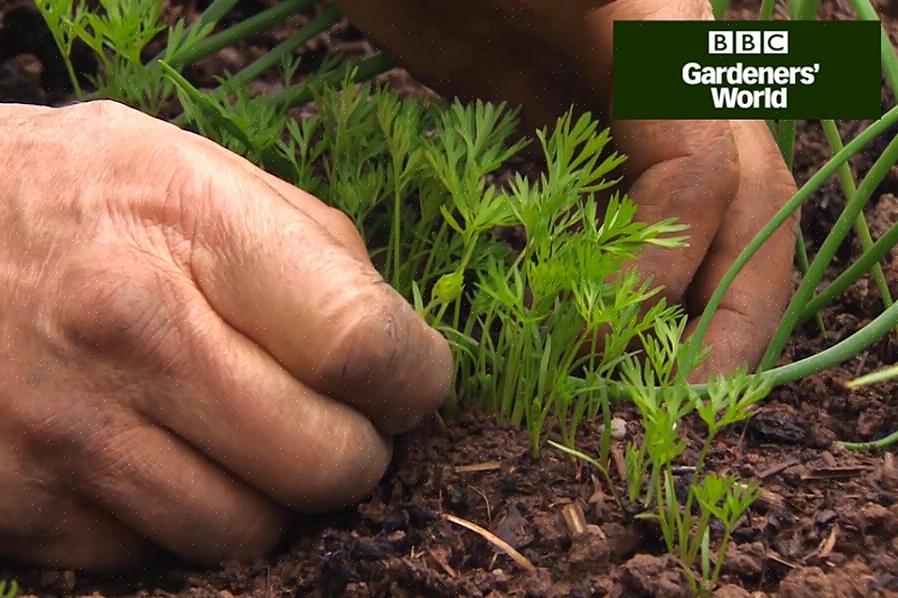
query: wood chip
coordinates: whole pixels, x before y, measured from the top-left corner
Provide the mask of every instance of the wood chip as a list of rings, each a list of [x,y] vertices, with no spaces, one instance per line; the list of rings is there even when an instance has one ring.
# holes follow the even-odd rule
[[[481,463],[457,466],[453,469],[457,473],[473,473],[497,470],[501,468],[501,462],[497,461],[490,461]]]
[[[801,480],[848,478],[857,476],[870,470],[871,466],[846,466],[844,467],[828,467],[814,468],[801,476]]]
[[[794,458],[769,467],[758,474],[758,478],[762,480],[779,473],[792,466],[800,463],[800,459]]]
[[[779,495],[762,487],[756,501],[756,506],[781,513],[788,511],[788,507],[785,500]],[[747,489],[749,487],[744,484],[739,484],[743,489]]]
[[[573,537],[581,534],[585,532],[587,524],[583,510],[578,501],[565,506],[562,510],[562,516],[568,529],[569,534]]]
[[[768,549],[766,552],[766,557],[771,560],[783,565],[791,569],[794,569],[798,567],[798,565],[787,560],[780,556],[776,553]]]
[[[838,525],[833,525],[827,538],[822,541],[818,550],[818,556],[823,559],[829,558],[836,544],[838,535]]]
[[[450,522],[465,528],[479,535],[489,542],[495,547],[504,553],[525,570],[529,572],[535,572],[536,569],[532,562],[519,552],[512,546],[488,530],[472,522],[450,514],[443,514],[443,517]]]

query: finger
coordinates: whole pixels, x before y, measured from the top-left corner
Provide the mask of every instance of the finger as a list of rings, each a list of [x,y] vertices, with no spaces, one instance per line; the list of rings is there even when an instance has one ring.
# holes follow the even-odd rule
[[[264,171],[256,169],[256,174],[277,193],[283,197],[293,206],[301,210],[312,218],[319,225],[345,247],[349,250],[352,255],[361,261],[373,266],[365,243],[356,227],[348,216],[339,210],[330,207],[314,196]]]
[[[76,498],[47,490],[49,476],[42,472],[44,463],[17,464],[23,452],[11,447],[0,446],[0,477],[3,481],[3,488],[0,492],[0,512],[8,515],[0,520],[0,554],[25,562],[39,563],[49,567],[86,569],[94,571],[111,571],[134,566],[153,551],[149,543],[107,513]]]
[[[654,286],[663,286],[662,295],[671,303],[681,302],[692,279],[702,262],[738,185],[737,154],[731,130],[726,122],[714,121],[617,121],[613,125],[617,146],[630,157],[625,165],[626,179],[632,182],[629,193],[637,205],[637,218],[643,222],[652,223],[674,218],[678,223],[688,225],[688,247],[667,249],[649,245],[644,248],[637,259],[635,266],[640,273],[652,277]]]
[[[705,379],[711,372],[724,373],[742,365],[756,367],[775,329],[792,292],[792,261],[798,218],[798,213],[777,230],[748,263],[731,285],[711,323],[704,342],[713,349],[710,358],[691,375],[694,380]],[[739,188],[699,274],[690,290],[690,309],[697,315],[707,302],[722,277],[750,241],[773,216],[795,193],[795,184],[765,123],[734,121],[732,125],[739,150],[740,172]]]
[[[278,506],[197,452],[182,440],[154,424],[131,422],[108,427],[97,435],[89,447],[82,449],[79,464],[73,467],[71,483],[77,492],[109,512],[127,526],[160,546],[185,559],[206,564],[214,564],[226,559],[246,559],[262,556],[274,548],[285,529],[286,513]]]
[[[304,512],[334,510],[362,498],[379,481],[390,460],[391,446],[366,417],[348,405],[325,397],[299,382],[258,345],[226,324],[174,263],[168,266],[172,271],[135,275],[148,267],[123,258],[122,272],[105,272],[106,279],[129,281],[114,288],[86,289],[70,284],[84,301],[64,318],[65,335],[117,361],[115,372],[137,370],[141,383],[129,385],[129,406],[176,435],[263,494]],[[226,517],[237,529],[221,524],[229,538],[249,533],[241,527],[252,521],[273,521],[269,511],[242,486],[221,477],[185,450],[175,449],[176,443],[153,432],[151,441],[138,436],[152,433],[138,429],[104,442],[92,442],[82,451],[101,451],[105,444],[117,445],[121,453],[133,445],[148,444],[155,447],[152,453],[135,455],[132,463],[155,455],[170,461],[140,466],[151,469],[150,476],[164,476],[166,471],[190,472],[194,479],[159,480],[160,492],[176,493],[185,483],[197,489],[196,497],[180,496],[189,502],[177,507],[198,524],[184,526],[195,534],[197,525]],[[79,280],[97,280],[92,259],[84,272],[76,275]],[[172,548],[180,543],[180,536],[154,536]],[[131,480],[132,493],[139,496],[141,479]],[[105,453],[91,454],[91,461],[103,462]],[[136,520],[130,522],[145,531],[147,522]],[[257,546],[266,544],[267,533],[261,533]],[[127,483],[109,481],[103,483],[128,487]]]
[[[205,138],[197,138],[196,141],[207,145],[212,151],[219,152],[222,158],[227,160],[251,177],[259,178],[275,192],[296,208],[300,209],[309,216],[326,231],[349,250],[351,254],[366,263],[371,263],[366,246],[357,229],[349,217],[339,210],[330,207],[316,197],[257,167],[242,157],[224,149]]]
[[[448,393],[452,360],[447,342],[423,321],[400,295],[390,288],[370,265],[355,258],[307,214],[284,201],[259,180],[236,174],[229,180],[215,181],[221,193],[197,226],[188,267],[208,301],[227,322],[267,350],[298,379],[319,393],[340,399],[358,408],[386,433],[402,432],[436,409]]]
[[[53,501],[50,508],[39,515],[45,519],[38,532],[13,541],[0,540],[0,554],[8,555],[23,563],[33,563],[52,568],[86,570],[101,573],[119,571],[134,568],[145,562],[156,550],[152,545],[114,518],[96,508],[65,501]],[[21,504],[31,506],[35,498],[33,494]],[[33,533],[37,528],[29,528]]]

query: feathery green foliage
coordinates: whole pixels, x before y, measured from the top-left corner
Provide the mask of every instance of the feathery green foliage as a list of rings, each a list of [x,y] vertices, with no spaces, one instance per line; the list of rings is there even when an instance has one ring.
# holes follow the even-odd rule
[[[658,525],[668,550],[679,557],[695,592],[707,594],[715,587],[733,529],[758,493],[758,487],[704,470],[711,444],[725,427],[746,419],[773,384],[791,381],[856,354],[898,322],[898,310],[882,287],[887,309],[869,326],[835,346],[805,360],[750,376],[743,371],[696,387],[685,383],[685,374],[703,359],[702,337],[729,284],[762,243],[830,176],[840,173],[846,193],[856,197],[833,239],[808,267],[802,294],[809,299],[830,254],[854,222],[860,233],[867,229],[857,213],[893,157],[885,156],[867,181],[856,188],[845,163],[898,119],[894,109],[844,146],[827,123],[835,155],[749,244],[712,297],[691,342],[684,342],[685,315],[657,298],[658,289],[624,267],[647,244],[675,247],[685,243],[684,228],[669,220],[649,225],[636,221],[634,203],[613,189],[623,156],[608,151],[609,135],[587,114],[569,112],[531,138],[517,139],[516,111],[504,105],[424,102],[369,84],[355,85],[356,78],[385,66],[382,56],[363,61],[358,71],[333,62],[297,85],[292,50],[339,17],[331,8],[243,72],[222,79],[218,90],[201,93],[180,73],[183,67],[311,5],[311,0],[290,0],[213,35],[215,24],[236,0],[214,0],[196,24],[163,25],[158,4],[147,0],[100,0],[95,10],[76,0],[35,0],[62,54],[78,97],[111,97],[159,115],[176,93],[184,113],[176,119],[349,214],[362,233],[383,276],[450,340],[456,357],[455,385],[449,409],[476,404],[528,429],[534,454],[539,452],[549,430],[557,430],[563,450],[596,466],[616,500],[640,506]],[[644,438],[626,446],[626,492],[620,497],[608,472],[612,399],[631,398],[640,414]],[[674,489],[678,464],[688,457],[678,424],[687,415],[699,418],[708,430],[702,448],[688,458],[695,468],[685,498]],[[875,244],[865,236],[865,256],[852,271],[810,301],[815,312],[884,255],[885,239]],[[84,96],[69,57],[78,39],[94,52],[100,66],[91,96]],[[249,96],[244,84],[277,63],[284,74],[285,91],[278,96]],[[602,418],[600,455],[588,456],[574,448],[581,422]],[[772,365],[794,324],[814,315],[799,301],[782,326],[765,365]],[[788,6],[795,18],[813,18],[818,0],[790,0]],[[538,149],[545,167],[535,173],[518,155],[527,145]],[[794,140],[794,122],[774,127],[788,159]],[[289,107],[313,99],[316,112],[300,120],[292,118]],[[883,62],[893,84],[898,63],[884,41]],[[159,56],[147,59],[146,48],[159,36],[165,43]],[[869,0],[851,0],[862,17],[871,19]],[[763,0],[762,18],[771,18],[775,2]],[[730,2],[713,0],[715,14],[722,15]],[[712,529],[720,536],[712,552]]]

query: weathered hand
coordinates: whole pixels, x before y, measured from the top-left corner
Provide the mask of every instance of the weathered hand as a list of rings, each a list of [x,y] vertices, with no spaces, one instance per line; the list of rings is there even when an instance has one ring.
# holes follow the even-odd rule
[[[574,105],[601,115],[610,115],[613,21],[618,20],[710,19],[711,9],[708,0],[459,0],[450,3],[439,0],[346,0],[339,3],[351,20],[364,30],[394,58],[440,92],[520,104],[527,126],[541,126]],[[720,278],[746,244],[795,191],[793,181],[764,122],[693,121],[610,121],[617,148],[629,156],[624,168],[624,178],[644,220],[653,221],[673,217],[691,227],[689,248],[673,250],[648,247],[636,265],[664,288],[667,299],[685,304],[691,315],[699,314]],[[736,279],[705,339],[715,350],[695,377],[759,360],[791,293],[791,262],[796,228],[794,221],[779,230]]]
[[[270,549],[280,536],[287,507],[309,512],[334,509],[363,497],[382,476],[391,454],[390,435],[406,430],[439,405],[448,389],[452,363],[448,346],[373,270],[359,236],[346,217],[206,140],[111,102],[92,102],[61,109],[0,105],[0,447],[0,555],[65,567],[110,568],[125,564],[154,544],[193,560],[211,562],[227,557],[247,557]]]

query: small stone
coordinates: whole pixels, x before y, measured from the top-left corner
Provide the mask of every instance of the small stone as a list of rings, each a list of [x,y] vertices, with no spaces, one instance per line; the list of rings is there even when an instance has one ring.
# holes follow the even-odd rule
[[[626,438],[627,434],[627,423],[624,419],[615,417],[610,421],[610,434],[613,440],[622,440]]]
[[[751,594],[745,589],[733,584],[726,584],[717,589],[713,594],[714,598],[751,598]]]

